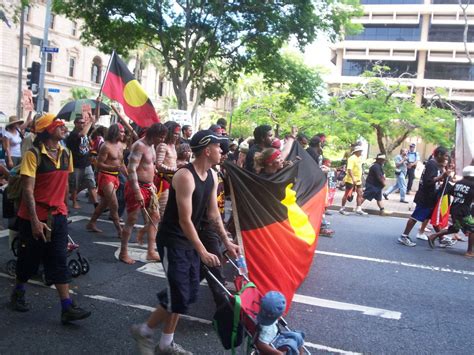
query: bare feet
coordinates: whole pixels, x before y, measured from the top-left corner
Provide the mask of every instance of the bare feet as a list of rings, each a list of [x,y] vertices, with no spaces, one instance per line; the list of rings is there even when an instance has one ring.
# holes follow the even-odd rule
[[[103,232],[102,230],[98,229],[96,225],[92,223],[88,223],[86,226],[86,230],[87,230],[91,232],[101,233]]]
[[[467,252],[463,255],[466,257],[470,258],[474,258],[474,252]]]
[[[121,252],[119,255],[119,259],[120,261],[125,263],[131,265],[135,263],[135,262],[136,261],[129,257],[127,252]]]
[[[146,260],[150,262],[160,262],[161,260],[159,254],[155,251],[151,252],[148,252],[147,255]]]
[[[137,242],[139,245],[143,245],[144,243],[144,236],[146,232],[146,230],[145,228],[141,228],[137,233],[136,240],[137,238]]]

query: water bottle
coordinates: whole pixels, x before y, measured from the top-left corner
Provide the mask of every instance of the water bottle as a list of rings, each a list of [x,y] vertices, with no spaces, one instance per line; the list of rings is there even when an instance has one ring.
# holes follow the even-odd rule
[[[237,259],[236,260],[236,264],[238,268],[239,275],[247,275],[248,273],[247,265],[245,259],[246,258],[242,255],[239,255]]]

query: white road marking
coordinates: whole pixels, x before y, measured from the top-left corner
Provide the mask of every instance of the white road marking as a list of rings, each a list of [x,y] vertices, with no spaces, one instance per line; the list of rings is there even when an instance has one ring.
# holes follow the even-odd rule
[[[9,230],[7,229],[0,231],[0,238],[7,237],[9,234]]]
[[[297,294],[295,294],[293,298],[293,302],[316,306],[321,307],[334,309],[348,311],[355,311],[363,313],[365,315],[375,316],[383,318],[390,319],[399,320],[402,314],[398,312],[382,309],[347,303],[335,301],[319,298],[313,297]]]
[[[339,310],[360,312],[365,315],[374,316],[389,319],[399,320],[401,317],[401,313],[399,312],[376,308],[353,304],[341,302],[297,294],[294,294],[293,302],[314,306]],[[165,278],[166,277],[161,263],[149,263],[135,270],[155,277]],[[141,249],[133,248],[129,248],[129,254],[132,259],[145,262],[146,258],[146,252]],[[97,244],[118,247],[120,243],[114,242],[94,242]],[[114,256],[118,259],[119,250],[117,249]],[[204,281],[200,284],[206,285]]]
[[[314,254],[319,254],[324,255],[340,257],[351,259],[381,263],[402,266],[421,269],[426,270],[451,273],[457,274],[474,276],[474,271],[470,271],[453,269],[445,267],[441,267],[410,263],[406,262],[402,262],[390,260],[375,258],[353,255],[337,253],[317,250]]]
[[[151,312],[155,310],[155,308],[149,306],[137,304],[121,300],[99,295],[83,295],[83,297],[94,299],[100,301],[111,303],[122,306],[127,307],[138,309],[146,311]],[[322,345],[309,342],[305,342],[305,346],[317,349],[324,350],[336,353],[351,355],[359,355],[359,353],[350,352],[329,347]],[[192,321],[207,325],[211,325],[213,323],[210,320],[192,316],[186,315],[181,315],[181,318]],[[49,287],[38,281],[30,280],[28,283],[37,285],[46,288],[55,288],[54,285]],[[15,277],[5,274],[0,272],[0,277],[11,279],[15,279]],[[75,294],[71,289],[70,293]]]

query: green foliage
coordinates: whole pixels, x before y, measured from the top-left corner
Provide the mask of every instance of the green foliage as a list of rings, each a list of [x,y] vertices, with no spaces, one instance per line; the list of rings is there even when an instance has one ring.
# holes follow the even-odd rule
[[[292,38],[302,48],[316,39],[318,33],[326,33],[335,40],[345,25],[351,28],[350,17],[360,12],[356,0],[328,1],[297,0],[281,2],[267,1],[230,1],[148,0],[137,1],[123,0],[54,0],[54,12],[66,14],[70,18],[79,18],[84,20],[82,39],[88,43],[109,54],[114,48],[119,54],[125,55],[143,44],[153,48],[161,54],[167,73],[172,81],[180,109],[187,109],[186,89],[190,84],[195,86],[202,97],[216,97],[222,94],[226,83],[234,83],[242,71],[253,72],[271,67],[287,68],[288,64],[280,55],[280,48]],[[272,69],[268,80],[273,84],[277,81],[290,89],[292,95],[299,95],[306,92],[290,84],[302,77],[303,71],[297,70],[277,73]]]

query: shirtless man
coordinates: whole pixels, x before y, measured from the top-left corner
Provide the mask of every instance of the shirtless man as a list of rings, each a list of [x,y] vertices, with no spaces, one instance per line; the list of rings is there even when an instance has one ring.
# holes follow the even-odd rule
[[[119,179],[119,172],[126,174],[126,168],[123,162],[123,144],[121,143],[125,135],[124,127],[120,124],[114,124],[109,127],[104,144],[100,147],[97,163],[97,167],[99,171],[98,176],[98,194],[101,198],[99,203],[86,227],[88,231],[101,233],[103,231],[96,227],[97,220],[106,208],[108,207],[110,211],[110,216],[116,228],[119,239],[121,236],[122,230],[118,213],[118,201],[115,193],[120,184]]]
[[[155,123],[147,129],[145,136],[132,145],[129,158],[128,171],[128,180],[125,186],[125,196],[127,208],[127,220],[122,234],[121,247],[119,256],[119,260],[128,264],[132,264],[136,262],[128,255],[128,242],[130,238],[133,227],[137,220],[139,211],[142,210],[148,234],[148,243],[147,260],[154,261],[160,261],[159,256],[155,249],[156,230],[160,217],[158,210],[158,201],[155,187],[153,183],[155,174],[155,163],[156,158],[155,147],[163,140],[165,127],[160,123]]]
[[[159,207],[160,215],[163,215],[168,200],[171,177],[177,170],[177,159],[176,144],[180,138],[180,133],[181,129],[178,123],[171,121],[166,123],[168,127],[168,134],[164,142],[158,145],[156,149],[156,166],[158,173],[155,179],[155,185],[158,191],[159,199]]]

